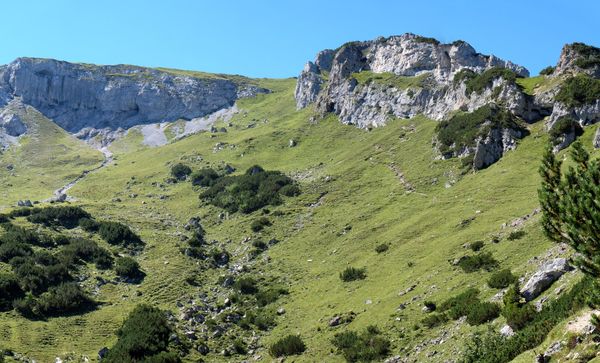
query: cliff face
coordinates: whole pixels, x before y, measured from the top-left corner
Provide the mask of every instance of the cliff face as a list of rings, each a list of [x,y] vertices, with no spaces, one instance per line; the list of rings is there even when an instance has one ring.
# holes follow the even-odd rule
[[[0,68],[0,107],[5,106],[11,99],[20,98],[24,103],[32,106],[66,130],[74,133],[86,128],[115,130],[119,128],[127,128],[137,125],[200,117],[233,105],[238,98],[252,96],[258,93],[269,91],[252,85],[217,77],[200,78],[147,68],[123,65],[109,66],[101,66],[78,64],[46,59],[19,58],[15,61]]]
[[[338,114],[342,122],[363,127],[382,126],[389,117],[410,118],[417,114],[423,114],[431,118],[440,120],[457,110],[472,111],[490,102],[504,103],[514,113],[528,120],[534,120],[543,116],[546,111],[537,109],[531,97],[527,97],[513,82],[509,82],[501,76],[492,77],[484,88],[474,92],[466,85],[469,78],[455,79],[458,74],[468,72],[472,76],[494,69],[506,69],[517,77],[526,77],[529,73],[525,68],[499,58],[478,53],[467,42],[459,41],[449,44],[442,44],[434,39],[421,37],[413,34],[405,34],[388,38],[379,38],[372,41],[348,43],[336,50],[326,50],[319,53],[314,62],[308,62],[298,79],[295,96],[298,108],[304,108],[313,102],[320,113],[333,112]],[[365,73],[372,76],[364,82],[360,81]],[[418,78],[418,82],[411,82],[410,78]]]

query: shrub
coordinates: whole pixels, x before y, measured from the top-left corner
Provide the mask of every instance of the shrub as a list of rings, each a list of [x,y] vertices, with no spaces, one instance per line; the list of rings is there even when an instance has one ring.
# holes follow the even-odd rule
[[[503,269],[492,274],[488,280],[488,286],[491,288],[502,289],[507,287],[518,279],[513,275],[510,269]]]
[[[519,330],[524,328],[529,322],[533,320],[536,314],[535,308],[530,305],[526,305],[520,306],[516,304],[510,304],[505,306],[502,310],[502,314],[506,319],[507,324],[514,330]]]
[[[555,69],[555,67],[551,66],[549,66],[544,68],[538,73],[541,75],[550,75],[554,73]]]
[[[118,222],[108,221],[99,222],[98,232],[103,239],[110,244],[115,245],[121,245],[126,247],[133,246],[142,245],[143,243],[139,237],[127,226]]]
[[[442,312],[447,311],[450,318],[454,320],[467,315],[471,305],[475,302],[479,301],[478,297],[479,291],[474,288],[470,288],[462,293],[443,302],[437,309]]]
[[[268,226],[271,226],[272,223],[270,222],[268,218],[264,217],[260,217],[251,223],[251,227],[252,231],[257,232],[261,231],[263,229]]]
[[[426,300],[423,304],[429,311],[435,311],[437,307],[435,303],[436,302]]]
[[[553,145],[559,145],[561,137],[572,133],[576,136],[580,136],[583,134],[583,130],[580,125],[576,120],[569,116],[563,116],[557,119],[557,120],[549,131],[549,138]]]
[[[381,244],[377,246],[376,246],[375,250],[377,253],[381,253],[385,252],[389,249],[389,245],[384,243],[385,244]]]
[[[140,267],[137,261],[130,257],[121,257],[116,260],[115,269],[115,273],[119,276],[123,278],[132,279],[138,279],[144,276],[144,273],[140,269]]]
[[[168,352],[169,338],[172,332],[165,315],[161,310],[147,305],[138,305],[130,314],[121,327],[117,332],[118,339],[114,346],[110,349],[104,361],[108,363],[127,362],[159,362],[163,363],[172,362],[180,362],[179,357],[175,353]]]
[[[586,69],[592,68],[600,66],[600,48],[595,47],[582,43],[577,42],[570,45],[579,55],[575,61],[575,65],[581,68]]]
[[[500,308],[498,304],[489,302],[478,302],[472,304],[468,310],[467,315],[467,322],[471,325],[479,325],[487,322],[492,320],[496,318],[500,315]]]
[[[243,355],[247,354],[247,347],[243,340],[238,338],[233,341],[233,350],[238,354]]]
[[[494,67],[472,77],[467,78],[466,85],[466,94],[470,95],[474,92],[480,95],[484,90],[484,89],[492,86],[494,80],[498,78],[502,78],[509,83],[515,84],[516,79],[519,77],[515,72],[507,68],[498,67]]]
[[[564,81],[555,97],[555,100],[564,104],[568,107],[577,107],[589,104],[591,104],[600,98],[600,80],[592,78],[583,74],[578,74],[577,76],[571,77]]]
[[[447,322],[449,317],[445,314],[441,313],[434,313],[436,314],[432,314],[428,315],[421,320],[421,323],[425,326],[431,329],[432,328],[439,326]]]
[[[42,294],[37,301],[37,308],[40,313],[45,316],[53,316],[73,313],[88,309],[96,303],[81,289],[81,287],[75,283],[65,283],[55,287],[51,287],[48,292]]]
[[[335,334],[332,343],[343,355],[347,362],[362,362],[381,361],[389,354],[390,348],[390,341],[386,338],[382,336],[378,328],[374,326],[368,326],[363,332],[359,333],[352,331],[348,331]]]
[[[256,326],[259,330],[266,331],[272,328],[275,324],[275,317],[273,313],[264,309],[259,309],[255,312],[251,311],[246,312],[246,316],[240,321],[239,325],[244,329],[249,329],[251,324]]]
[[[280,339],[271,345],[269,349],[269,353],[274,357],[278,357],[294,355],[298,355],[302,354],[306,350],[306,346],[300,336],[296,335],[289,335],[285,337]]]
[[[90,218],[81,218],[79,221],[79,226],[84,230],[88,232],[94,232],[98,231],[99,225],[100,224]]]
[[[486,253],[482,253],[475,255],[469,256],[465,256],[461,258],[458,264],[463,270],[464,272],[469,273],[477,271],[483,269],[487,271],[490,271],[494,269],[498,266],[498,261],[493,258],[490,252]]]
[[[470,246],[469,246],[472,251],[476,252],[480,251],[483,247],[484,246],[484,242],[482,241],[476,241],[472,243],[471,242]]]
[[[12,309],[13,301],[22,298],[24,294],[18,283],[16,276],[14,274],[4,273],[0,273],[0,311],[4,311]]]
[[[286,289],[278,288],[271,288],[269,289],[261,290],[255,295],[256,297],[257,303],[259,307],[263,307],[272,303],[278,300],[281,295],[286,295],[289,293]]]
[[[247,170],[245,174],[233,176],[227,176],[220,178],[203,193],[201,194],[200,198],[211,204],[224,209],[232,213],[239,211],[243,213],[250,213],[260,209],[268,205],[278,205],[282,203],[280,195],[285,186],[294,184],[293,180],[282,173],[278,171],[266,171],[259,166],[255,165]],[[289,190],[284,189],[283,192],[290,193]]]
[[[445,155],[451,156],[466,147],[472,147],[480,136],[484,136],[488,133],[490,129],[499,128],[505,128],[517,130],[523,134],[527,133],[526,129],[515,116],[508,111],[495,105],[486,105],[470,113],[460,113],[452,117],[448,120],[441,121],[436,127],[438,146],[441,153]]]
[[[366,278],[366,269],[364,268],[360,268],[348,267],[341,273],[340,274],[340,279],[345,282],[348,282],[357,280],[361,280]]]
[[[234,286],[240,293],[245,294],[254,294],[258,292],[257,281],[250,277],[242,277],[235,282]]]
[[[200,170],[191,174],[191,181],[192,185],[206,187],[213,185],[216,180],[219,179],[218,173],[214,170],[210,168],[204,168]]]
[[[300,195],[301,191],[298,185],[294,184],[287,184],[282,187],[279,191],[279,193],[285,196],[290,197],[294,197]]]
[[[74,228],[79,224],[79,220],[83,218],[90,218],[90,215],[86,211],[79,207],[73,206],[55,206],[57,207],[36,208],[32,209],[31,214],[26,218],[32,223],[43,224],[47,226],[55,226],[59,225],[68,228]]]
[[[98,246],[96,242],[81,238],[74,238],[76,239],[71,239],[69,244],[62,249],[61,254],[62,259],[69,265],[77,264],[80,261],[91,262],[95,263],[98,268],[105,269],[112,267],[113,259],[109,251]]]
[[[23,243],[15,242],[6,242],[0,245],[0,262],[9,262],[12,258],[17,257],[22,257],[31,255],[32,251],[31,247]]]
[[[192,171],[189,166],[186,165],[181,163],[180,163],[173,165],[171,168],[171,175],[177,180],[185,180],[192,172]]]
[[[518,231],[511,231],[507,237],[507,240],[512,241],[517,240],[522,238],[526,235],[525,231],[521,230],[516,230]]]

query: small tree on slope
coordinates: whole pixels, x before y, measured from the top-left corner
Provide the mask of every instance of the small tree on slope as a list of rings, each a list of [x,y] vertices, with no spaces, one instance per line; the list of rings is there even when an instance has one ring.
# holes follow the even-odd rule
[[[575,262],[580,270],[594,278],[595,286],[590,302],[595,303],[600,302],[600,284],[598,280],[600,276],[600,161],[591,159],[579,141],[573,144],[571,156],[575,164],[568,169],[563,178],[561,178],[561,161],[557,160],[550,146],[546,149],[540,169],[542,180],[541,187],[538,192],[542,211],[542,226],[547,237],[556,242],[566,242],[578,253]]]

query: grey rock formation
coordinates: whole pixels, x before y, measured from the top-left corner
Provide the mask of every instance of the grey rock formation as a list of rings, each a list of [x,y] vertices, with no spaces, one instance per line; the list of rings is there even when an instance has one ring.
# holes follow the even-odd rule
[[[600,128],[598,128],[594,136],[593,143],[593,147],[596,149],[600,148]]]
[[[530,301],[534,299],[553,284],[552,283],[561,277],[565,273],[572,269],[565,258],[556,258],[545,263],[540,267],[521,289],[521,293],[526,300],[526,301]]]
[[[475,147],[473,163],[473,167],[476,171],[487,167],[499,160],[505,153],[516,148],[516,140],[525,136],[521,131],[507,128],[494,128],[489,131],[487,137],[479,139]]]
[[[27,131],[26,125],[22,122],[21,118],[18,114],[14,113],[13,114],[10,110],[6,110],[0,113],[0,127],[6,134],[10,136],[17,137],[23,134]]]
[[[269,91],[249,84],[218,77],[194,77],[173,72],[125,65],[101,66],[78,64],[46,59],[19,58],[8,65],[0,68],[0,107],[18,96],[24,103],[32,106],[66,130],[75,133],[87,128],[116,130],[120,128],[126,129],[136,125],[197,118],[231,106],[239,97],[246,97]]]
[[[502,102],[514,113],[528,120],[537,120],[547,112],[537,108],[532,98],[524,94],[515,84],[498,77],[484,92],[467,94],[464,82],[453,82],[454,76],[462,70],[470,70],[477,73],[496,67],[507,68],[522,76],[528,76],[528,71],[524,68],[499,58],[478,53],[466,42],[458,41],[451,44],[441,44],[435,40],[410,34],[386,38],[379,38],[372,41],[348,43],[334,51],[329,50],[319,53],[315,62],[308,62],[298,79],[295,95],[298,108],[303,108],[314,102],[321,113],[335,112],[343,123],[356,125],[362,128],[383,126],[390,117],[407,118],[420,114],[439,120],[458,110],[471,111],[491,102]],[[383,74],[401,77],[419,77],[419,83],[410,86],[374,81],[361,84],[352,75],[362,71],[367,71],[373,74]]]
[[[583,43],[573,43],[571,44],[566,44],[562,49],[560,57],[553,74],[555,76],[560,76],[566,74],[570,74],[585,73],[596,78],[600,78],[600,48],[587,45]]]

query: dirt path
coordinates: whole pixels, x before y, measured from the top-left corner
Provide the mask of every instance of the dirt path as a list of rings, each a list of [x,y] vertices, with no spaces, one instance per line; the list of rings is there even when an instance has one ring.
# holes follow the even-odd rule
[[[78,176],[76,178],[60,188],[54,191],[54,195],[47,199],[43,202],[62,201],[71,201],[75,199],[67,194],[69,190],[84,178],[91,173],[95,172],[103,168],[109,164],[113,161],[113,157],[111,152],[106,148],[102,148],[98,150],[104,154],[104,159],[100,165],[92,169],[85,170]]]

